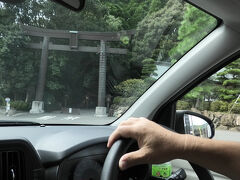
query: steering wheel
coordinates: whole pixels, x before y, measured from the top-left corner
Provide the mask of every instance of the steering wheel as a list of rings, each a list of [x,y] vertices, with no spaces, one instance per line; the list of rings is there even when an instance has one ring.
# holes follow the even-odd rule
[[[119,170],[120,172],[119,165],[119,161],[122,155],[125,154],[134,143],[134,140],[130,139],[119,139],[114,143],[110,149],[106,158],[104,164],[102,171],[101,178],[100,180],[119,180]],[[205,168],[202,167],[193,163],[189,162],[200,180],[214,180],[213,176],[212,176],[210,171]],[[141,173],[141,174],[143,177],[145,173],[145,177],[148,174],[146,170],[145,172],[140,171],[137,173]],[[129,171],[130,172],[131,171],[130,168]],[[145,178],[144,176],[143,179]]]
[[[139,165],[128,169],[119,173],[120,172],[119,165],[119,160],[123,154],[124,154],[130,151],[137,150],[137,142],[131,139],[119,139],[114,143],[109,151],[104,163],[103,170],[102,168],[101,180],[109,180],[128,179],[127,177],[132,175],[133,176],[139,180],[145,180],[149,172],[150,166],[145,164],[146,165]]]

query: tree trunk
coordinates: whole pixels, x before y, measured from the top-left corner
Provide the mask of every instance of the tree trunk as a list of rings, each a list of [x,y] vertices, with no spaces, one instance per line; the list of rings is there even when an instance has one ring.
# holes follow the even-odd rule
[[[200,100],[201,99],[197,98],[195,106],[196,109],[198,109],[200,105]]]

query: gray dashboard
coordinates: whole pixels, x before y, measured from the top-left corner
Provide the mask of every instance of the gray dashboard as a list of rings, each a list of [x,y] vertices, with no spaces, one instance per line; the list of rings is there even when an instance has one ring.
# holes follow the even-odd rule
[[[1,154],[1,150],[8,149],[8,152],[18,149],[19,145],[24,144],[24,148],[20,148],[24,155],[28,167],[33,163],[37,163],[38,164],[37,168],[33,169],[29,177],[37,176],[39,177],[34,179],[52,179],[50,180],[59,179],[74,179],[73,174],[75,173],[76,167],[82,160],[96,162],[101,168],[108,151],[106,144],[108,138],[115,128],[112,126],[74,126],[64,125],[50,126],[20,126],[0,127],[0,156]],[[12,144],[12,150],[9,145],[9,144]],[[36,172],[39,171],[36,176]],[[35,162],[30,162],[34,160]]]
[[[115,127],[109,126],[42,126],[44,127],[38,126],[26,126],[22,127],[1,127],[0,134],[0,140],[13,139],[25,139],[31,143],[39,155],[39,157],[43,165],[45,164],[52,163],[60,161],[65,157],[71,154],[84,148],[95,144],[100,143],[106,142],[109,136],[113,131]]]

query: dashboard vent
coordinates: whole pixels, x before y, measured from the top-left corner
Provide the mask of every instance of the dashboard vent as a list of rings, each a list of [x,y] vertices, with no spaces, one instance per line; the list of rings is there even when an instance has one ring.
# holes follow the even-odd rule
[[[23,153],[20,151],[0,151],[0,180],[25,180],[25,166],[24,162]]]

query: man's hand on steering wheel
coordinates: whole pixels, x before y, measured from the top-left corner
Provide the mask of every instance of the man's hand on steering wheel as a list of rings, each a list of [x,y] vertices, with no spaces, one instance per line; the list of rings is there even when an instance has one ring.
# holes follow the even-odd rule
[[[139,150],[132,152],[126,154],[122,156],[119,162],[119,166],[122,171],[130,167],[141,164],[148,164],[161,163],[169,161],[176,158],[183,153],[184,149],[185,140],[185,136],[170,131],[166,129],[151,121],[144,118],[131,118],[126,121],[122,122],[109,138],[107,147],[108,145],[109,149],[115,141],[120,138],[131,138],[136,140],[139,146]]]
[[[208,139],[187,135],[179,134],[166,129],[155,123],[144,118],[131,118],[126,121],[122,122],[109,138],[107,146],[110,148],[117,139],[124,138],[131,138],[136,140],[139,146],[139,150],[122,155],[119,161],[119,166],[122,171],[130,167],[142,164],[154,164],[166,162],[175,159],[183,159],[203,167],[202,169],[206,172],[206,168],[212,170],[236,180],[240,178],[239,174],[240,168],[240,142],[231,142]]]

